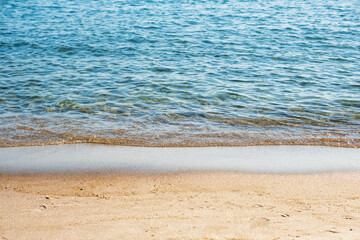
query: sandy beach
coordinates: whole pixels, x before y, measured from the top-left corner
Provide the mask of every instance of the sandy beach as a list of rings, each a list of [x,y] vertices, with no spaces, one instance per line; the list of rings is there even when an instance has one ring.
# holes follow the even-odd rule
[[[360,240],[360,1],[270,1],[266,0],[248,1],[227,0],[215,1],[192,0],[188,1],[164,0],[118,1],[114,0],[78,1],[69,0],[27,1],[0,0],[0,240],[104,240],[248,240],[331,239]]]
[[[189,172],[185,173],[157,174],[97,173],[66,174],[0,175],[0,239],[360,239],[360,234],[360,173],[294,174],[290,175],[272,174],[254,174],[231,172]]]

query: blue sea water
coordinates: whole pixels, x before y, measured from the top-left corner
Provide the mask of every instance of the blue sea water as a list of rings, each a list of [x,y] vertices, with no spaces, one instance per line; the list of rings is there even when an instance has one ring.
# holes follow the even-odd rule
[[[117,0],[0,0],[0,146],[9,146],[87,142],[131,145],[188,146],[276,144],[319,144],[356,147],[360,146],[360,1],[318,0],[281,1],[255,0],[242,1],[234,0]]]

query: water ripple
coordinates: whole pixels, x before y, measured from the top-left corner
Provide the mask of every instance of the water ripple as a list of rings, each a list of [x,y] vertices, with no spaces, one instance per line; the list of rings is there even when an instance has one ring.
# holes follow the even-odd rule
[[[352,146],[359,140],[360,112],[360,6],[358,1],[265,1],[212,1],[190,0],[180,2],[175,0],[163,1],[140,0],[132,1],[73,1],[5,0],[0,3],[0,145],[77,142],[151,143],[163,145],[180,141],[212,144],[271,143],[275,142],[298,143],[307,142],[316,144],[315,138],[332,143],[334,138],[343,145]]]

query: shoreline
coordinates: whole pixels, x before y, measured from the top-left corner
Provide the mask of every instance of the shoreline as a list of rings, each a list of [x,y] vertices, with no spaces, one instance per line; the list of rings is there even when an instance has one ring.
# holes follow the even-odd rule
[[[178,140],[172,139],[168,139],[165,135],[165,140],[161,141],[157,141],[159,137],[148,137],[145,139],[134,139],[130,137],[120,138],[81,137],[80,138],[55,140],[48,141],[45,139],[39,142],[33,141],[12,141],[0,139],[0,148],[28,147],[43,146],[77,145],[86,144],[100,145],[117,146],[147,147],[150,148],[177,148],[199,147],[197,148],[206,147],[236,147],[267,146],[324,146],[331,147],[354,148],[360,148],[360,138],[330,138],[326,137],[314,138],[285,139],[281,138],[267,139],[237,139],[236,134],[233,140],[230,138],[234,136],[230,134],[223,139],[221,136],[216,135],[208,139],[195,139],[187,138]],[[211,139],[216,138],[217,140]]]
[[[58,174],[22,174],[18,175],[0,174],[0,227],[0,236],[4,239],[47,239],[51,238],[62,239],[183,239],[243,239],[353,239],[360,236],[360,214],[358,210],[360,205],[360,190],[357,185],[360,180],[360,172],[309,174],[266,174],[223,172],[184,172],[162,174],[106,173]]]

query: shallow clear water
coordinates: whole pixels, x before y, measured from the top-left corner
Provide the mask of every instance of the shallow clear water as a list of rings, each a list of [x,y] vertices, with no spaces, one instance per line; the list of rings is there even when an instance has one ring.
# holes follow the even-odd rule
[[[134,145],[198,145],[319,144],[342,146],[360,146],[360,1],[264,1],[205,1],[195,0],[189,1],[162,0],[126,1],[104,0],[92,1],[76,0],[22,1],[0,0],[0,146],[7,146],[85,142]]]

